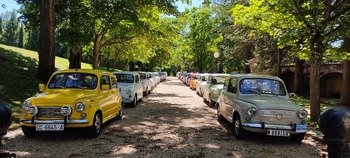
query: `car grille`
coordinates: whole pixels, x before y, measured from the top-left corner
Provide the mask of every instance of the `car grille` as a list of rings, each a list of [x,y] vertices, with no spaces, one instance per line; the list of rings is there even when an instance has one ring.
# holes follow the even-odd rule
[[[38,112],[37,117],[53,118],[64,118],[64,117],[61,113],[61,107],[38,107]]]

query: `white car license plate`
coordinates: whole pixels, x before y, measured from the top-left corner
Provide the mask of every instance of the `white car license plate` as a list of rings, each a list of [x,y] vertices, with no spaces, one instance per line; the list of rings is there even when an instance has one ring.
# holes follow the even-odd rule
[[[289,136],[289,132],[284,130],[272,130],[268,129],[267,131],[267,135],[272,136]]]
[[[64,129],[64,124],[36,124],[36,131],[63,131]]]

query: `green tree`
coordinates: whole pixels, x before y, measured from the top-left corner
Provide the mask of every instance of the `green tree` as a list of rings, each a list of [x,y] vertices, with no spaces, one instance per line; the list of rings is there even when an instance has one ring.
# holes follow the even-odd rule
[[[17,18],[17,14],[15,10],[13,10],[10,18],[8,22],[6,23],[4,32],[3,36],[3,40],[4,44],[10,45],[13,46],[17,46],[18,44],[18,34],[19,26]]]
[[[19,31],[18,46],[20,48],[24,48],[24,29],[23,24],[21,24],[20,31]]]
[[[249,6],[237,5],[233,8],[233,16],[235,19],[235,23],[240,23],[246,25],[259,31],[268,33],[278,41],[279,48],[283,48],[287,46],[296,46],[300,49],[296,53],[299,58],[309,60],[311,65],[310,78],[310,91],[311,113],[311,121],[317,121],[320,114],[320,65],[322,60],[324,59],[326,50],[330,48],[330,44],[336,32],[346,25],[350,12],[349,1],[335,1],[334,4],[332,0],[320,1],[311,0],[303,1],[295,1],[291,0],[287,1],[277,0],[251,0]],[[302,38],[303,42],[299,42]]]
[[[26,48],[34,51],[38,51],[39,45],[39,29],[34,27],[33,27],[29,29],[28,38],[28,42],[26,44]]]

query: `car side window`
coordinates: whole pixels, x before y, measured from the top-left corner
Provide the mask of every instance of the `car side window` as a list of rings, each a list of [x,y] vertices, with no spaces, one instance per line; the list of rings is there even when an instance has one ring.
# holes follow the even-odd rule
[[[102,85],[109,85],[109,90],[111,88],[110,81],[110,80],[109,76],[101,76],[101,88],[102,90]]]
[[[112,89],[117,88],[119,88],[117,86],[117,82],[115,78],[113,77],[111,77]]]
[[[140,79],[139,75],[135,75],[136,79],[135,82],[138,83],[139,83],[139,79]]]
[[[232,78],[228,81],[228,89],[227,87],[228,91],[228,92],[235,93],[236,93],[237,90],[236,85],[236,79]]]

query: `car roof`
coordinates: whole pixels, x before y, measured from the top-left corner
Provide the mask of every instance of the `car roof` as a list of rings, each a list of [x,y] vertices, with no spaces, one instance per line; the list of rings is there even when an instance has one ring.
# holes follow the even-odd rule
[[[234,76],[234,77],[242,79],[245,78],[262,78],[273,79],[282,81],[279,77],[270,75],[258,74],[232,74],[229,76]]]
[[[125,71],[121,72],[113,72],[113,74],[130,74],[135,75],[139,74],[139,72],[131,71]]]
[[[97,75],[100,74],[112,74],[112,73],[105,70],[91,69],[66,69],[64,70],[60,70],[55,72],[55,74],[60,73],[72,73],[76,72],[81,73],[89,73]]]

